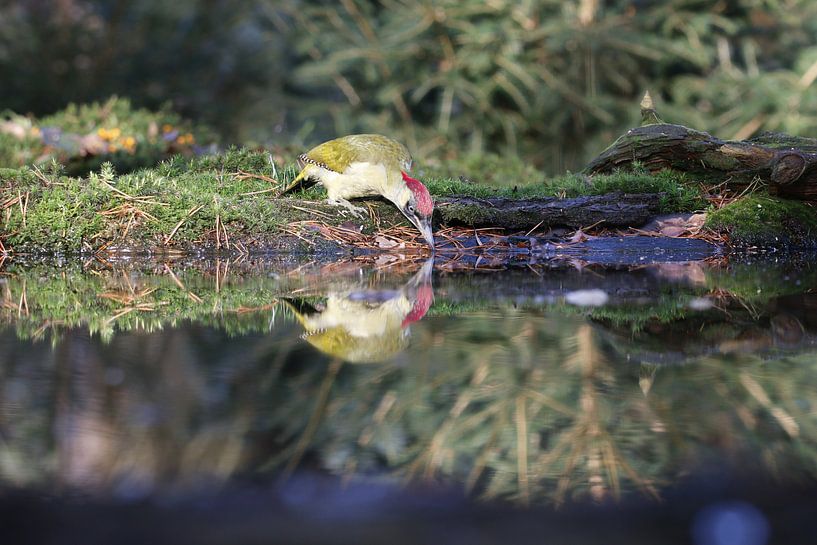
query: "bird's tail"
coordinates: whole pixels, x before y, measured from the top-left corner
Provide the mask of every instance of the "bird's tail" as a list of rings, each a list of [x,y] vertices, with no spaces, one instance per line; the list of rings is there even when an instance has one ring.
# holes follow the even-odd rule
[[[302,298],[279,298],[279,301],[282,303],[291,311],[298,322],[304,325],[307,316],[318,312],[318,310],[308,301]]]
[[[287,187],[283,189],[279,195],[284,195],[297,189],[304,183],[308,175],[307,170],[308,170],[305,166],[300,172]]]

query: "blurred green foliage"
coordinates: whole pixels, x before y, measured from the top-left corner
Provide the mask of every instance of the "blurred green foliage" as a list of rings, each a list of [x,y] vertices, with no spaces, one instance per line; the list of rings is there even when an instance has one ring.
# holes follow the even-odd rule
[[[520,157],[549,173],[578,168],[626,127],[637,124],[639,96],[649,87],[664,118],[726,137],[747,137],[761,130],[778,130],[803,135],[817,131],[817,97],[810,91],[817,75],[817,5],[809,0],[702,2],[698,0],[525,1],[425,0],[345,0],[330,4],[316,0],[242,0],[235,2],[196,0],[126,2],[121,0],[42,0],[0,4],[0,107],[41,115],[55,111],[71,101],[86,102],[116,94],[132,98],[136,105],[155,108],[169,100],[180,114],[216,127],[225,141],[310,144],[341,133],[380,131],[405,140],[417,156],[434,164],[487,151]]]
[[[171,100],[174,110],[199,122],[211,123],[231,139],[246,139],[245,128],[250,120],[260,120],[266,126],[276,126],[283,114],[281,85],[288,59],[284,35],[275,31],[264,12],[266,8],[254,0],[221,1],[199,0],[150,0],[135,2],[116,0],[38,0],[29,2],[0,2],[0,80],[4,81],[0,94],[0,109],[6,108],[19,113],[49,114],[72,102],[82,103],[106,98],[115,94],[132,98],[136,105],[156,109]]]
[[[749,0],[712,3],[688,0],[660,2],[578,0],[570,3],[553,0],[476,2],[412,0],[394,1],[344,0],[332,9],[315,2],[299,2],[292,14],[297,40],[300,61],[293,71],[296,85],[340,91],[328,109],[325,95],[317,95],[310,114],[331,116],[337,133],[364,129],[397,132],[421,154],[449,156],[489,150],[522,156],[549,172],[576,169],[626,127],[637,124],[637,102],[646,87],[652,90],[666,119],[715,132],[724,137],[745,137],[760,129],[805,133],[817,128],[814,117],[817,107],[807,90],[817,75],[814,41],[817,6],[808,1],[760,2]]]

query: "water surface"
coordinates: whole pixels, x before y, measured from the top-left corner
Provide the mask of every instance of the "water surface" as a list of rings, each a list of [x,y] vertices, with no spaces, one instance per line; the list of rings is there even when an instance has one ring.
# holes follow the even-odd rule
[[[724,467],[756,478],[771,490],[814,481],[817,465],[817,271],[804,264],[671,263],[634,267],[588,267],[576,262],[488,270],[445,263],[298,263],[262,259],[239,262],[5,264],[0,279],[0,481],[5,488],[119,501],[177,497],[251,481],[275,488],[304,475],[325,475],[348,487],[360,482],[459,491],[477,501],[521,505],[608,504],[630,499],[656,503],[708,470]]]

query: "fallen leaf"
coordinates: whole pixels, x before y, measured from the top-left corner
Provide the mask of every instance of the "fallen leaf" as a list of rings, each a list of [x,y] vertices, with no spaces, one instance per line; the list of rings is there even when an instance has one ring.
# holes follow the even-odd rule
[[[378,256],[374,263],[378,266],[382,266],[394,263],[398,260],[398,256],[393,255],[389,254],[385,254]]]
[[[670,226],[662,227],[660,233],[665,236],[672,237],[677,237],[687,232],[688,230],[686,227],[671,225]]]
[[[701,213],[697,214],[675,214],[659,216],[641,228],[641,231],[675,237],[683,234],[687,232],[697,232],[703,225],[706,219],[706,214]]]
[[[381,249],[382,248],[387,249],[397,247],[398,243],[385,237],[381,236],[376,236],[375,241]]]
[[[584,242],[584,241],[588,240],[588,236],[580,229],[579,229],[570,237],[569,241],[572,243]]]
[[[338,227],[349,231],[358,232],[362,231],[363,226],[353,221],[348,221],[341,223]]]
[[[700,229],[706,221],[706,213],[701,213],[697,214],[693,214],[688,220],[687,226],[691,229]]]

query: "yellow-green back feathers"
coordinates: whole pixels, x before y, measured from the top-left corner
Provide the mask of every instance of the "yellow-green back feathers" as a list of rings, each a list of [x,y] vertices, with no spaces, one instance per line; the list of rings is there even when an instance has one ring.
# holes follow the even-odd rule
[[[298,162],[302,170],[292,183],[283,191],[285,193],[297,187],[308,175],[308,166],[311,165],[339,173],[344,173],[348,167],[354,163],[362,163],[381,164],[389,171],[407,171],[411,168],[412,159],[408,150],[404,145],[386,136],[375,134],[360,134],[341,137],[321,144],[299,156]]]

